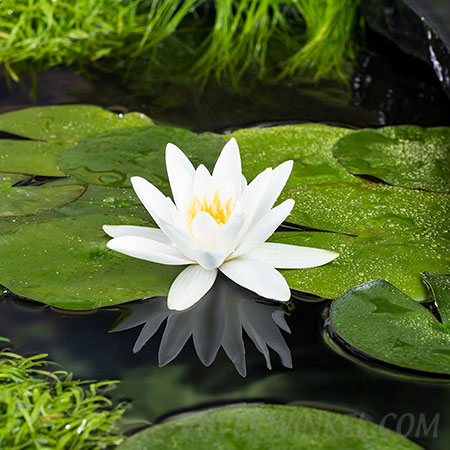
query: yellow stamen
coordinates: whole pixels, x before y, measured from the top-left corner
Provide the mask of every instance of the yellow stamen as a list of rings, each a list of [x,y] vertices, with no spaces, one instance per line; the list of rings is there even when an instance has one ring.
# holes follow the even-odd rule
[[[218,224],[221,227],[226,224],[230,216],[235,205],[234,199],[230,198],[228,199],[225,205],[222,205],[219,195],[219,191],[216,191],[213,200],[210,204],[207,200],[205,195],[202,202],[195,194],[194,197],[191,201],[190,206],[187,211],[188,218],[188,222],[189,226],[190,226],[195,216],[200,212],[205,212],[209,214]]]

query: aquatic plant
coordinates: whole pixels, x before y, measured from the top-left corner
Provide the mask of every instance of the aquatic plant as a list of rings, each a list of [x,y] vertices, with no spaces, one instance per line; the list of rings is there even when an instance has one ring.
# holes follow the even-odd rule
[[[219,271],[238,284],[264,297],[280,301],[289,301],[291,294],[285,278],[275,269],[300,269],[321,266],[337,258],[338,253],[316,248],[265,242],[275,231],[292,211],[295,202],[290,198],[273,208],[293,168],[293,161],[285,161],[274,169],[268,168],[261,172],[249,185],[242,173],[240,152],[236,141],[233,137],[225,145],[211,174],[202,163],[195,169],[184,153],[174,144],[168,143],[166,149],[166,166],[174,202],[142,177],[132,177],[131,182],[137,195],[159,228],[122,225],[117,226],[103,225],[104,232],[114,238],[106,245],[111,249],[129,256],[161,264],[187,266],[174,281],[168,293],[167,304],[169,309],[184,310],[198,302],[210,289],[215,281]]]
[[[178,2],[171,0],[143,0],[128,2],[120,0],[82,0],[75,2],[65,2],[46,0],[3,0],[0,4],[0,63],[9,77],[18,82],[21,73],[40,71],[61,64],[81,69],[92,66],[109,71],[126,73],[138,59],[151,67],[161,44],[176,32],[186,40],[190,31],[195,30],[195,39],[192,45],[193,74],[203,80],[213,75],[219,78],[226,76],[236,84],[246,70],[256,68],[259,77],[265,77],[272,63],[283,76],[308,70],[318,77],[345,77],[343,68],[346,61],[353,58],[355,53],[354,33],[358,15],[359,0],[262,0],[223,0],[219,1],[189,0]]]
[[[116,382],[112,381],[97,382],[74,380],[71,374],[63,370],[50,370],[49,366],[53,363],[45,359],[48,355],[42,354],[26,357],[14,353],[6,346],[0,352],[0,447],[15,450],[29,448],[42,449],[89,450],[110,448],[119,445],[124,439],[118,432],[117,421],[124,412],[124,405],[113,406],[111,401],[103,394]],[[9,340],[1,338],[4,342]]]

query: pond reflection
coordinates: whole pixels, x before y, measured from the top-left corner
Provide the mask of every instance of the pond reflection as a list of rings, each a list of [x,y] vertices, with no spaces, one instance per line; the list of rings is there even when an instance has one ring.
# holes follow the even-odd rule
[[[137,353],[155,334],[166,320],[165,329],[159,346],[158,361],[160,366],[164,366],[177,357],[191,336],[198,357],[206,367],[212,364],[221,346],[242,377],[247,375],[243,329],[259,351],[264,355],[268,369],[272,369],[270,357],[269,347],[279,355],[282,365],[292,369],[291,353],[280,330],[290,333],[290,329],[285,319],[286,305],[265,299],[237,285],[225,277],[219,276],[213,288],[197,303],[191,308],[181,311],[167,309],[166,297],[157,297],[125,305],[120,308],[121,315],[110,331],[117,332],[144,325],[133,348],[133,352]]]

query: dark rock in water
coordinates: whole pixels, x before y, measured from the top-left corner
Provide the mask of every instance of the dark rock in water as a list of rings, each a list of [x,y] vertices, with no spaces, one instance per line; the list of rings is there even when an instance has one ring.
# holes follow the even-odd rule
[[[385,36],[392,41],[403,51],[423,60],[432,65],[435,73],[441,83],[446,94],[450,97],[450,3],[446,0],[436,0],[432,2],[425,0],[362,0],[362,12],[369,26],[377,32]]]

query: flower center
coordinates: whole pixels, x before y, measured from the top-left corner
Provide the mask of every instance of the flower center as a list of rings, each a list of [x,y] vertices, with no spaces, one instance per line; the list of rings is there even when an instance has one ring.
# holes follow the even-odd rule
[[[234,199],[230,198],[223,205],[220,199],[218,190],[216,191],[212,203],[208,202],[205,195],[202,202],[195,194],[191,201],[190,206],[187,211],[189,227],[191,225],[194,218],[199,212],[207,212],[217,223],[221,227],[227,223],[235,205]]]

